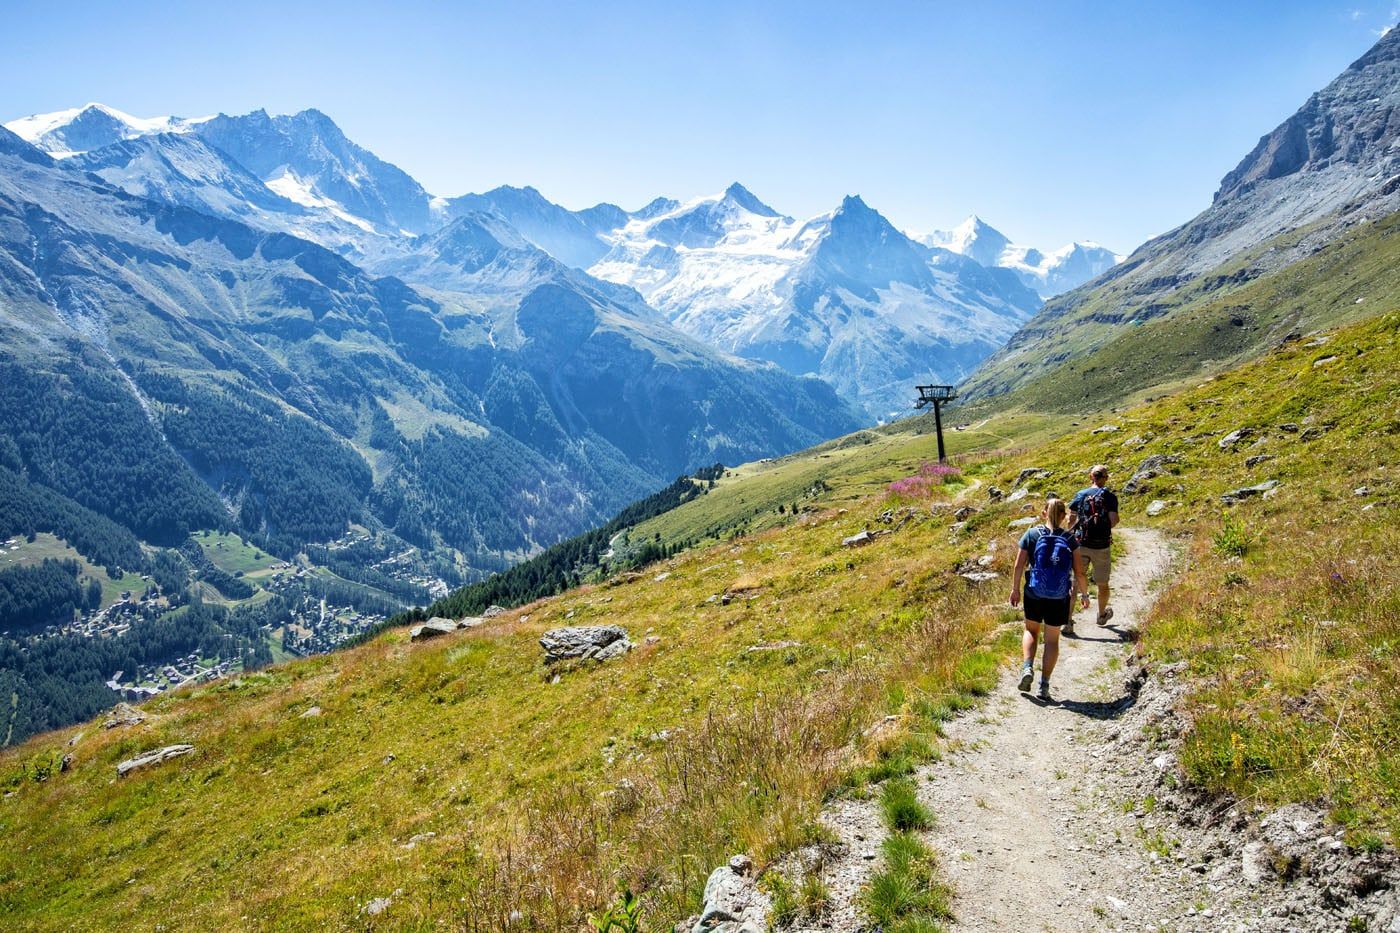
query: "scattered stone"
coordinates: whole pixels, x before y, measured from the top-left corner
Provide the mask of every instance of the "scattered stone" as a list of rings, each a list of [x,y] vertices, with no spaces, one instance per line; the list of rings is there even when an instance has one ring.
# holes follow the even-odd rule
[[[364,913],[370,916],[379,916],[389,909],[392,903],[392,899],[387,897],[380,897],[372,900],[365,905],[363,909]]]
[[[458,629],[463,630],[470,629],[482,625],[487,620],[483,617],[480,616],[476,617],[467,617],[457,620],[456,625]],[[520,621],[524,622],[528,621],[528,616],[522,616]]]
[[[768,915],[771,905],[768,896],[759,890],[752,876],[753,865],[748,856],[738,855],[730,859],[729,864],[715,869],[707,880],[703,896],[703,904],[700,915],[677,927],[677,932],[692,933],[764,933],[768,928]]]
[[[545,663],[550,664],[569,659],[604,661],[619,657],[631,649],[633,645],[624,629],[615,625],[581,626],[554,629],[546,632],[538,641],[545,652]]]
[[[75,759],[71,753],[65,753],[60,760],[60,773],[65,773],[69,771]]]
[[[1004,492],[997,487],[992,486],[988,488],[988,497],[991,502],[1000,501],[1004,496]]]
[[[955,511],[953,515],[955,521],[966,521],[980,510],[970,506],[963,506]]]
[[[1296,433],[1300,430],[1300,426],[1296,423],[1283,423],[1278,426],[1278,429],[1286,433]]]
[[[114,709],[111,716],[103,722],[103,728],[108,730],[121,726],[130,726],[137,725],[145,721],[145,714],[126,703],[119,703]]]
[[[801,647],[801,642],[797,641],[787,640],[769,643],[764,643],[750,646],[745,650],[749,653],[778,651],[791,649]]]
[[[653,582],[660,583],[670,578],[671,574],[669,571],[663,572],[657,575],[653,578]]]
[[[314,705],[300,713],[298,718],[312,718],[322,716],[322,708],[317,705]]]
[[[1251,468],[1265,462],[1275,459],[1273,455],[1260,454],[1248,457],[1244,462],[1245,468]]]
[[[176,744],[151,751],[124,761],[117,765],[117,773],[119,777],[124,777],[133,771],[162,763],[168,760],[190,754],[194,751],[194,746],[189,744]]]
[[[1369,495],[1371,491],[1369,487],[1364,485],[1356,488],[1353,492],[1355,496],[1362,497]]]
[[[1328,355],[1315,360],[1312,365],[1316,368],[1333,362],[1338,358],[1334,355]]]
[[[1012,487],[1019,487],[1031,479],[1042,479],[1047,478],[1051,475],[1049,471],[1042,468],[1031,467],[1021,469]]]
[[[426,622],[412,627],[410,631],[410,639],[414,642],[436,637],[457,631],[458,627],[457,623],[453,620],[442,617],[433,617]]]
[[[991,554],[987,554],[979,557],[976,562],[977,566],[984,568],[989,567],[995,560],[995,556]]]
[[[871,534],[864,530],[856,534],[842,539],[842,547],[858,547],[869,543],[873,540]]]
[[[1241,853],[1241,869],[1243,878],[1250,884],[1258,884],[1266,878],[1272,870],[1264,841],[1252,841],[1243,846]]]
[[[1218,442],[1218,447],[1223,450],[1229,450],[1242,441],[1253,436],[1254,432],[1252,429],[1245,427],[1236,430],[1228,434]]]
[[[1111,433],[1119,430],[1119,426],[1112,424],[1105,424],[1092,430],[1091,434]]]
[[[508,611],[503,607],[493,604],[486,609],[482,614],[483,618],[488,619],[493,618]]]
[[[401,848],[412,849],[418,845],[430,841],[438,835],[434,832],[430,831],[413,835]]]
[[[1221,500],[1228,504],[1237,503],[1247,498],[1258,495],[1267,495],[1280,486],[1278,480],[1269,480],[1262,483],[1233,490],[1222,495]]]
[[[1325,429],[1310,427],[1302,432],[1300,436],[1300,441],[1308,442],[1316,439],[1320,437],[1325,433]]]
[[[660,636],[654,635],[647,635],[644,640],[646,644],[650,645],[659,643],[661,640]]]
[[[963,578],[968,580],[973,583],[981,583],[988,582],[995,579],[1000,575],[995,572],[987,571],[975,571],[960,574]]]
[[[1029,496],[1029,489],[1023,487],[1010,494],[1005,500],[1008,504],[1023,500]]]
[[[1127,494],[1135,494],[1145,491],[1146,482],[1163,474],[1169,466],[1180,462],[1180,457],[1172,455],[1163,455],[1159,454],[1147,457],[1138,466],[1134,473],[1123,487],[1122,491]]]
[[[1036,517],[1032,516],[1013,520],[1008,523],[1008,528],[1022,528],[1029,527],[1035,524],[1040,520]]]
[[[85,735],[86,733],[80,731],[70,738],[66,743],[69,747],[73,747],[77,745]]]
[[[1165,500],[1155,500],[1148,505],[1145,513],[1150,517],[1156,517],[1176,503]]]

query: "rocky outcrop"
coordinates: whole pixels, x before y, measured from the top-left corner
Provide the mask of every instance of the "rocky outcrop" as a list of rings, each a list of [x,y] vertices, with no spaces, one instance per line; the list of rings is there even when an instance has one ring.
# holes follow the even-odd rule
[[[1221,496],[1221,500],[1227,504],[1234,504],[1251,497],[1270,494],[1281,485],[1277,480],[1269,480],[1262,483],[1229,491]]]
[[[110,716],[103,723],[103,728],[108,730],[119,727],[137,725],[145,721],[146,717],[140,710],[124,702],[118,704],[113,710]]]
[[[545,653],[545,664],[552,664],[567,660],[587,660],[606,661],[622,656],[634,647],[625,630],[615,625],[565,627],[548,631],[538,640]]]
[[[416,642],[452,633],[458,630],[458,622],[442,617],[433,617],[426,622],[412,627],[410,631],[410,640]]]
[[[734,855],[728,864],[715,869],[709,877],[705,887],[701,914],[677,926],[676,933],[765,933],[771,904],[769,898],[756,886],[752,860],[746,855]]]
[[[1122,490],[1125,494],[1136,494],[1146,491],[1148,481],[1165,473],[1170,465],[1180,462],[1180,457],[1160,454],[1147,457],[1140,463],[1132,476],[1124,486]]]
[[[171,759],[187,755],[194,751],[194,746],[189,744],[176,744],[147,752],[133,758],[123,761],[117,765],[117,773],[119,777],[124,777],[136,770],[160,764]]]

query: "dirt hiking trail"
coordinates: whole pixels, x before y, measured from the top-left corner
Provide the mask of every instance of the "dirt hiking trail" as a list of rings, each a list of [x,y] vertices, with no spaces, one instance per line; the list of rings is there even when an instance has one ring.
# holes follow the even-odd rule
[[[1152,583],[1168,573],[1171,553],[1163,537],[1150,530],[1119,528],[1112,576],[1114,617],[1107,628],[1095,625],[1096,609],[1076,612],[1077,635],[1062,638],[1050,704],[1018,692],[1019,664],[1007,668],[985,705],[946,725],[950,754],[916,773],[919,794],[935,815],[936,825],[924,837],[936,849],[945,879],[954,887],[952,930],[1063,931],[1160,928],[1164,900],[1173,904],[1167,916],[1194,916],[1199,881],[1182,883],[1180,891],[1145,890],[1144,877],[1157,857],[1122,811],[1122,799],[1101,759],[1104,727],[1129,704],[1123,684],[1126,649],[1152,605]],[[864,929],[857,902],[860,889],[877,865],[884,832],[873,800],[837,800],[822,817],[841,839],[840,855],[822,866],[832,894],[831,909],[821,921],[800,929],[855,931]]]

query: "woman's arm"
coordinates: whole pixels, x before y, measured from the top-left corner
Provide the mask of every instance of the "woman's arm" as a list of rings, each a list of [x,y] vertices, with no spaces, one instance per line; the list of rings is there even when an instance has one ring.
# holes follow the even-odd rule
[[[1078,548],[1073,551],[1073,567],[1076,586],[1076,591],[1079,595],[1083,605],[1087,607],[1089,603],[1089,590],[1082,557]]]
[[[1019,604],[1021,596],[1021,588],[1020,583],[1029,558],[1028,551],[1023,548],[1019,549],[1012,574],[1011,587],[1009,599],[1010,605],[1014,607]]]

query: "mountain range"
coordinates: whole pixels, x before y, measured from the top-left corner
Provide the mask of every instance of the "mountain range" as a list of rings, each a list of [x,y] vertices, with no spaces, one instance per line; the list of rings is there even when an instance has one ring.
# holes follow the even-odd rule
[[[1105,272],[1125,258],[1094,242],[1074,242],[1048,253],[1034,247],[1013,244],[1009,238],[973,214],[952,230],[915,235],[915,239],[929,247],[940,247],[971,258],[986,267],[1010,269],[1029,287],[1046,299],[1079,286]]]
[[[578,212],[551,202],[533,188],[500,187],[481,194],[435,199],[407,174],[347,139],[330,119],[314,109],[283,117],[259,111],[241,116],[137,118],[97,103],[81,108],[11,121],[9,127],[40,148],[129,192],[317,242],[372,272],[389,272],[414,283],[415,270],[433,268],[431,236],[466,214],[494,214],[522,239],[564,265],[634,288],[681,330],[716,348],[750,359],[775,362],[794,375],[816,375],[830,383],[871,422],[907,413],[914,382],[955,382],[965,377],[1039,307],[1042,296],[1075,284],[1114,262],[1113,253],[1078,243],[1050,256],[1015,246],[979,221],[980,242],[934,235],[916,243],[857,198],[848,198],[835,211],[801,223],[781,215],[737,183],[719,195],[682,202],[660,197],[635,212],[605,202]],[[851,260],[863,253],[859,275],[831,263],[838,253]],[[996,239],[1006,248],[989,257],[987,245]]]
[[[68,422],[128,424],[128,434],[59,426],[47,407],[7,406],[5,431],[24,475],[160,543],[176,543],[193,528],[235,526],[287,548],[334,537],[354,522],[391,533],[428,551],[446,549],[467,571],[489,569],[597,522],[639,495],[699,463],[746,460],[809,444],[858,425],[856,417],[823,383],[716,352],[675,329],[634,294],[563,265],[489,218],[466,213],[398,259],[405,266],[433,252],[435,273],[420,277],[452,290],[411,287],[393,276],[377,276],[309,240],[269,229],[307,216],[294,201],[259,193],[248,171],[189,132],[118,141],[122,154],[159,152],[164,181],[136,196],[89,171],[102,149],[56,162],[7,131],[0,135],[1,332],[13,392],[58,393]],[[398,188],[365,186],[383,224],[411,222]],[[298,165],[318,186],[345,170],[344,149]],[[141,464],[162,464],[165,482],[134,482]],[[324,123],[310,119],[291,124],[297,132],[323,133]],[[196,125],[233,132],[215,119]],[[250,126],[276,126],[253,114]]]

